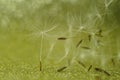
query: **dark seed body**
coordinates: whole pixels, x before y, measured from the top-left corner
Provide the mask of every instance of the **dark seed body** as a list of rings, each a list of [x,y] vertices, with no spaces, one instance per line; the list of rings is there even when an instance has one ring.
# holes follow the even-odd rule
[[[42,71],[42,62],[40,60],[40,71]]]
[[[95,68],[96,71],[104,73],[108,76],[110,76],[110,74],[106,71],[102,69],[98,68]]]
[[[88,47],[82,46],[82,48],[87,49],[91,49]]]
[[[106,71],[103,72],[108,76],[111,76],[109,75],[111,74]]]
[[[60,72],[67,68],[68,67],[63,67],[59,69],[58,68],[57,72]]]
[[[95,68],[96,71],[103,72],[103,70],[99,68]]]
[[[91,41],[91,35],[88,35],[89,41]]]
[[[92,65],[90,65],[90,68],[89,66],[88,71],[90,71],[92,67]]]
[[[77,61],[82,67],[86,68],[86,67],[81,61]]]
[[[83,40],[80,40],[76,46],[77,47],[79,47]]]
[[[64,37],[60,37],[60,38],[57,39],[59,40],[64,40],[68,39]]]

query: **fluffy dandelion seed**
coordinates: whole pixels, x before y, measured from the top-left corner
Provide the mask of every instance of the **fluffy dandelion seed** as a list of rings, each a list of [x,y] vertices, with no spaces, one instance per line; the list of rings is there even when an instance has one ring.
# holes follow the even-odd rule
[[[58,26],[53,26],[53,27],[47,30],[41,31],[41,43],[40,48],[41,46],[40,50],[40,54],[38,55],[40,55],[39,59],[40,63],[40,71],[42,71],[42,57],[43,49],[43,45],[44,37],[46,33],[51,31],[57,27]]]
[[[57,72],[60,72],[66,69],[68,67],[63,67],[59,69],[58,68]]]

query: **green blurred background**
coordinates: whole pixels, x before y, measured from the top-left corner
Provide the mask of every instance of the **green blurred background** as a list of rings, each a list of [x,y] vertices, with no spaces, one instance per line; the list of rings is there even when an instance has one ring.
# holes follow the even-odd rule
[[[44,64],[44,65],[51,64],[49,65],[64,64],[68,64],[68,62],[72,63],[73,60],[78,59],[76,60],[81,60],[89,64],[96,64],[104,66],[108,63],[111,58],[120,59],[120,14],[120,1],[118,0],[0,0],[0,64],[11,63],[15,64],[13,63],[19,64],[24,62],[35,65],[39,65],[39,57],[41,53],[41,58]],[[75,48],[80,39],[83,39],[83,44],[82,42],[81,46],[87,46],[91,48],[90,50],[85,50],[81,48]],[[99,37],[94,34],[100,30],[101,28],[103,37]],[[54,29],[44,34],[43,35],[43,41],[41,42],[42,37],[42,32],[52,29]],[[58,40],[56,39],[60,37],[64,37],[69,38],[66,40]],[[92,35],[91,41],[89,43],[88,39],[88,35]],[[97,43],[98,39],[100,42],[100,44]],[[42,48],[41,46],[42,43]],[[42,49],[42,54],[41,52]]]

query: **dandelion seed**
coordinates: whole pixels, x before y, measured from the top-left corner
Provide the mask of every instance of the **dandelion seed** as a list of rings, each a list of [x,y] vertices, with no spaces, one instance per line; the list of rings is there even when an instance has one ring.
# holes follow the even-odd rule
[[[59,69],[58,68],[57,72],[60,72],[66,69],[68,67],[63,67]]]
[[[80,40],[76,46],[77,47],[79,47],[83,40]]]
[[[80,48],[87,49],[91,49],[89,47],[83,46]]]
[[[88,71],[90,71],[92,67],[92,65],[90,65],[90,68],[89,66]]]
[[[42,62],[40,60],[40,71],[42,71]]]
[[[106,71],[104,69],[104,73],[108,76],[110,76],[110,74]]]
[[[85,64],[80,61],[77,61],[82,67],[86,68],[86,66],[84,65]]]
[[[68,38],[63,37],[59,37],[58,40],[66,40]]]
[[[89,41],[91,41],[91,35],[88,35]]]
[[[45,30],[41,31],[40,35],[41,33],[41,40],[40,44],[41,42],[40,48],[41,46],[39,55],[40,67],[40,71],[42,71],[42,63],[41,62],[43,50],[43,45],[44,41],[43,43],[45,34],[55,29],[57,26],[53,26],[52,28]]]
[[[95,70],[99,72],[103,72],[103,70],[99,68],[94,68]]]
[[[98,68],[95,68],[96,71],[104,73],[108,76],[110,76],[110,74],[106,71],[102,69]]]

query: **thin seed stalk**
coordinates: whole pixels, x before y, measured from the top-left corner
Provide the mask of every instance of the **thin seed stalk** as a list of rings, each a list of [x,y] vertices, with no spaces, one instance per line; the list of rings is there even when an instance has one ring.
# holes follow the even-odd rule
[[[43,47],[43,43],[44,37],[43,32],[41,36],[41,40],[40,51],[39,58],[40,64],[39,62],[40,66],[40,71],[42,71],[42,59]]]

